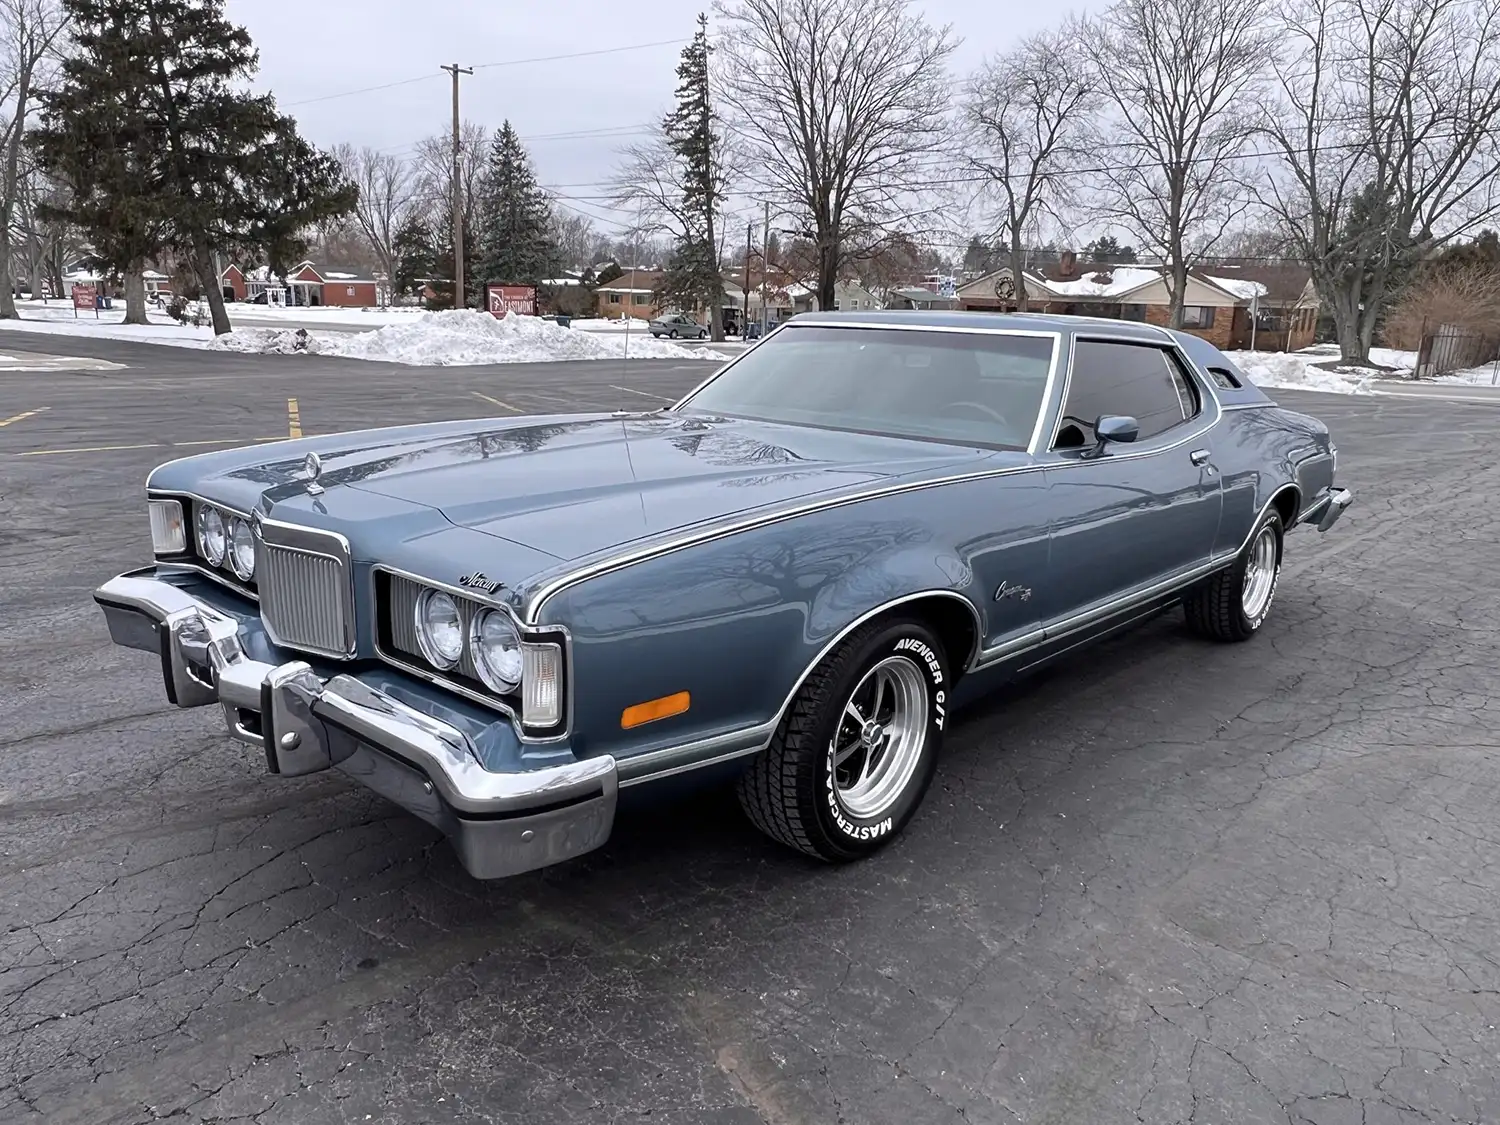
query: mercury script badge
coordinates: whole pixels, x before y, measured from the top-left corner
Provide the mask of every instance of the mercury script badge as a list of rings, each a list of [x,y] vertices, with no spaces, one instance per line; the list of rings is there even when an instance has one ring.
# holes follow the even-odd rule
[[[316,452],[309,452],[306,457],[304,467],[307,477],[307,490],[310,495],[321,495],[325,490],[318,482],[322,472],[322,461]]]
[[[459,581],[462,586],[479,590],[492,594],[500,587],[501,583],[490,579],[482,572],[477,572],[461,576]]]

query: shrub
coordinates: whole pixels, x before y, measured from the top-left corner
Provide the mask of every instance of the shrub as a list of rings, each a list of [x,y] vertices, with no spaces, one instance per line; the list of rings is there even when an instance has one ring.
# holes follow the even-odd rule
[[[1414,280],[1405,293],[1387,315],[1384,336],[1388,346],[1415,351],[1420,347],[1423,333],[1449,326],[1490,337],[1500,337],[1500,266],[1477,262],[1439,271],[1427,271]]]

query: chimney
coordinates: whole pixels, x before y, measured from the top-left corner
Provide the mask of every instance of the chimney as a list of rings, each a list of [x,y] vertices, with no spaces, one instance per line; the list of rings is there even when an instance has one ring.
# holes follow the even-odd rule
[[[1074,279],[1077,275],[1076,254],[1073,250],[1063,250],[1060,255],[1059,276],[1060,280]]]

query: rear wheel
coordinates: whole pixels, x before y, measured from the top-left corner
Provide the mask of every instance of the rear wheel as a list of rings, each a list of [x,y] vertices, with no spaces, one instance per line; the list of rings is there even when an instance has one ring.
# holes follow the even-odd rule
[[[680,336],[676,328],[670,330],[669,337],[673,339],[676,339]]]
[[[1257,632],[1270,612],[1278,582],[1282,556],[1283,525],[1279,514],[1273,510],[1265,515],[1234,564],[1214,575],[1184,600],[1187,625],[1196,633],[1219,641],[1236,642],[1247,640]]]
[[[922,621],[907,618],[869,624],[855,632],[808,677],[791,703],[769,747],[756,757],[738,783],[739,800],[753,824],[778,842],[829,862],[844,862],[867,856],[895,838],[916,811],[934,774],[952,682],[942,644]]]

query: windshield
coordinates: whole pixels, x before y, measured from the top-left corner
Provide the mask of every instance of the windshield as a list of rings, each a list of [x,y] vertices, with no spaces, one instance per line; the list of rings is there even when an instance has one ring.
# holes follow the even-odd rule
[[[753,349],[683,404],[686,409],[760,420],[1025,450],[1042,407],[1056,336],[792,325]]]

